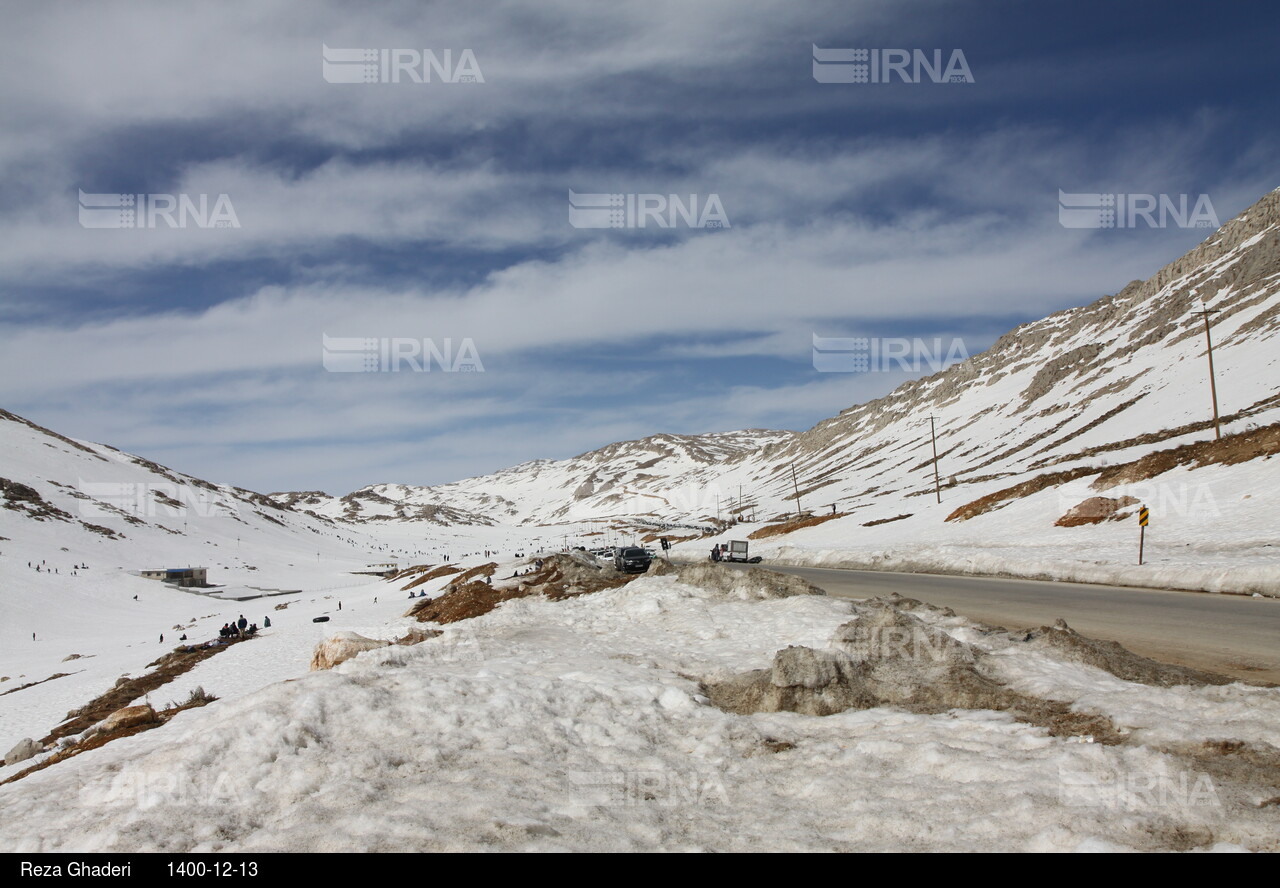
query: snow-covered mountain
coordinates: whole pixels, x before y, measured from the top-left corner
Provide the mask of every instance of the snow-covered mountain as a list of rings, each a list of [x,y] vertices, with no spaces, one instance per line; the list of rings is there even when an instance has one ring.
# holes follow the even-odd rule
[[[693,566],[588,595],[516,597],[424,634],[405,610],[406,579],[374,580],[363,567],[413,564],[434,600],[461,576],[492,575],[494,595],[521,589],[534,556],[601,536],[592,519],[608,518],[615,538],[638,536],[626,522],[740,523],[675,546],[677,563],[726,538],[748,538],[766,561],[952,571],[1280,595],[1274,496],[1280,473],[1280,192],[1271,193],[1186,256],[1116,295],[1018,328],[976,357],[797,433],[755,430],[692,436],[660,435],[434,487],[379,484],[338,499],[318,491],[264,495],[191,477],[106,446],[75,441],[0,410],[0,742],[20,753],[0,769],[1,841],[17,849],[289,850],[423,847],[423,829],[404,830],[404,810],[438,812],[432,847],[595,848],[678,847],[695,823],[697,847],[831,848],[831,832],[874,826],[848,847],[900,847],[899,825],[924,817],[963,847],[1091,848],[1109,835],[1118,847],[1275,846],[1271,772],[1220,766],[1227,752],[1276,748],[1275,688],[1147,684],[1027,644],[1036,633],[1001,633],[909,599],[858,605],[835,596],[777,593],[772,579]],[[1046,712],[1085,720],[1066,736],[971,702],[938,715],[881,705],[819,717],[711,703],[715,687],[827,687],[853,619],[945,632],[1019,699],[1043,698]],[[1182,803],[1139,810],[1063,803],[1064,788],[1115,786],[1133,776],[1209,788]],[[649,781],[625,804],[599,800],[582,785],[657,772],[675,776],[679,788],[658,806]],[[363,634],[369,652],[333,670],[306,674],[311,653],[331,629]],[[139,707],[169,721],[99,749],[92,731]],[[135,575],[137,569],[205,565],[220,589],[183,589]],[[269,630],[196,661],[222,624],[244,612]],[[1223,437],[1215,442],[1201,306],[1209,308]],[[1134,567],[1138,527],[1110,522],[1151,506],[1145,565]],[[353,785],[373,792],[386,811],[372,831],[364,809],[346,804]],[[872,792],[873,816],[849,815],[849,794]],[[929,417],[937,428],[941,490],[936,499]],[[903,772],[918,792],[902,800]]]
[[[485,476],[429,487],[375,484],[338,499],[319,493],[279,493],[270,495],[278,502],[312,511],[322,516],[353,521],[383,520],[390,518],[424,519],[447,523],[547,523],[596,519],[613,516],[659,518],[696,516],[699,521],[716,517],[716,497],[688,496],[682,485],[712,469],[737,464],[765,448],[792,440],[795,432],[754,429],[698,435],[658,434],[635,441],[620,442],[564,460],[538,459]]]
[[[336,519],[441,518],[443,509],[466,510],[459,520],[538,523],[623,516],[705,524],[718,517],[780,518],[800,512],[850,513],[859,525],[889,519],[932,528],[958,508],[1007,487],[1054,473],[1113,468],[1154,452],[1214,437],[1202,307],[1209,309],[1223,435],[1276,423],[1280,415],[1280,192],[1275,190],[1147,281],[1132,281],[1116,295],[1021,326],[998,340],[989,350],[940,372],[906,383],[884,398],[857,405],[803,433],[755,430],[695,436],[660,435],[616,444],[566,460],[537,460],[482,477],[431,487],[379,484],[339,499],[316,494],[275,494],[274,499]],[[936,427],[945,510],[935,504],[930,416]]]
[[[294,587],[310,567],[357,569],[392,556],[388,543],[349,526],[283,505],[264,495],[228,485],[215,484],[104,445],[69,438],[0,409],[0,549],[6,557],[0,575],[7,583],[6,617],[15,617],[29,606],[38,611],[46,572],[60,576],[83,564],[91,564],[88,586],[100,585],[106,571],[133,571],[194,566],[207,567],[210,582],[231,591],[247,586]]]

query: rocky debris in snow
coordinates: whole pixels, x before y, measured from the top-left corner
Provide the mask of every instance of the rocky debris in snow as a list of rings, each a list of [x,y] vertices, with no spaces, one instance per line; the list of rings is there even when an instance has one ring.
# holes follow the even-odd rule
[[[38,742],[30,738],[24,738],[6,753],[3,763],[7,766],[29,759],[40,753],[44,749]]]
[[[42,521],[48,518],[65,521],[73,520],[71,515],[44,500],[36,490],[28,485],[0,477],[0,497],[3,501],[4,508],[25,513],[30,517]]]
[[[494,578],[488,583],[477,580],[463,581],[481,574],[492,578],[497,565],[492,563],[472,569],[460,575],[436,598],[419,600],[404,616],[414,618],[421,622],[452,623],[489,613],[503,601],[540,595],[555,601],[621,586],[645,574],[624,574],[602,565],[589,555],[576,552],[568,554],[558,553],[542,557],[542,567],[529,574],[514,577]]]
[[[94,733],[110,734],[130,729],[137,726],[155,723],[158,721],[157,714],[151,705],[145,704],[121,708],[90,729]]]
[[[417,626],[409,627],[405,635],[397,639],[392,643],[396,645],[407,646],[415,645],[439,636],[443,634],[440,630],[435,630]]]
[[[331,669],[365,651],[390,646],[391,642],[366,637],[352,631],[342,631],[320,642],[314,651],[310,666],[310,671],[315,671]]]
[[[249,642],[252,638],[232,638],[210,647],[184,645],[148,664],[149,672],[136,678],[123,674],[111,689],[83,706],[68,712],[65,721],[56,727],[43,740],[47,745],[61,738],[80,733],[130,703],[183,675],[201,662],[238,644]]]
[[[1053,736],[1088,736],[1101,743],[1116,743],[1123,739],[1110,720],[1100,715],[1073,712],[1067,704],[1018,694],[990,675],[982,651],[948,635],[898,607],[879,602],[858,606],[858,618],[837,628],[831,648],[821,650],[792,645],[776,653],[771,667],[702,681],[702,692],[719,708],[739,714],[788,711],[821,717],[850,709],[896,706],[913,711],[935,713],[957,708],[1007,711],[1017,719],[1046,728]]]

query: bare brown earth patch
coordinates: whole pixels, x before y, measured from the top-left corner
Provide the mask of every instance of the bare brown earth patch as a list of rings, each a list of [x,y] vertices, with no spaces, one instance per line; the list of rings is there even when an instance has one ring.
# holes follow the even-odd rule
[[[531,573],[494,582],[491,577],[498,565],[492,563],[464,572],[448,585],[442,594],[433,599],[421,599],[404,614],[421,622],[451,623],[480,616],[491,611],[504,601],[534,596],[558,600],[621,586],[644,574],[623,574],[589,559],[554,553],[542,559],[543,566]],[[472,578],[481,574],[489,578],[488,582]]]
[[[672,536],[667,534],[650,533],[641,537],[640,543],[647,543],[656,541],[660,539],[664,536],[673,544],[699,539],[699,535]]]
[[[867,527],[871,527],[906,519],[912,516],[913,513],[907,513],[887,518],[879,519],[863,523],[862,526]]]
[[[105,725],[103,730],[92,731],[76,741],[65,745],[54,754],[37,764],[16,773],[0,783],[2,785],[14,782],[34,773],[88,751],[102,747],[113,741],[138,734],[162,726],[181,712],[204,706],[219,698],[204,693],[203,688],[196,688],[184,703],[171,705],[158,711],[148,705],[131,708],[148,711],[136,717],[119,719],[117,726]]]
[[[234,645],[251,639],[234,638],[225,640],[223,644],[212,647],[178,648],[147,665],[155,669],[137,678],[123,677],[108,691],[81,707],[68,713],[65,721],[50,732],[41,742],[45,746],[62,738],[78,734],[139,698],[170,682],[189,671],[197,665]]]
[[[1091,497],[1074,506],[1055,522],[1055,526],[1070,527],[1101,523],[1105,521],[1122,521],[1129,513],[1122,511],[1140,503],[1135,497],[1124,496],[1119,498],[1099,497]]]
[[[818,516],[812,516],[788,521],[759,528],[748,535],[748,539],[760,539],[787,534],[804,528],[816,526],[831,520],[847,516],[848,512],[837,512]]]
[[[1036,464],[1032,464],[1032,468],[1038,468],[1043,465],[1063,463],[1098,455],[1104,453],[1167,440],[1214,428],[1212,420],[1203,420],[1170,429],[1166,429],[1103,445],[1093,447],[1060,457],[1051,459],[1047,458]],[[1280,393],[1260,400],[1249,407],[1235,413],[1221,416],[1220,423],[1225,424],[1249,417],[1280,404]]]
[[[455,566],[446,564],[427,571],[401,588],[401,591],[410,590],[435,579],[455,573],[459,572],[461,569]]]
[[[74,673],[57,673],[39,681],[27,683],[10,689],[0,693],[1,696],[13,693],[59,678],[68,676]],[[4,680],[8,680],[6,676]]]
[[[1011,487],[999,490],[959,507],[947,517],[945,521],[966,520],[999,509],[1017,499],[1033,494],[1049,487],[1066,483],[1091,474],[1096,474],[1100,469],[1093,467],[1079,467],[1079,468],[1043,474],[1019,483]]]
[[[1227,436],[1220,440],[1198,442],[1152,453],[1133,461],[1110,467],[1082,467],[1039,475],[1015,485],[992,493],[959,507],[947,517],[946,521],[965,520],[1001,508],[1011,502],[1049,487],[1069,482],[1095,473],[1099,477],[1090,485],[1097,489],[1103,489],[1120,484],[1137,482],[1151,478],[1180,466],[1200,467],[1212,464],[1232,465],[1258,458],[1268,458],[1280,452],[1280,424],[1273,424],[1256,429]]]
[[[1197,442],[1149,454],[1134,461],[1104,469],[1092,486],[1098,489],[1145,480],[1185,464],[1195,468],[1212,464],[1233,465],[1261,457],[1267,458],[1280,452],[1280,423],[1223,437],[1219,440]]]

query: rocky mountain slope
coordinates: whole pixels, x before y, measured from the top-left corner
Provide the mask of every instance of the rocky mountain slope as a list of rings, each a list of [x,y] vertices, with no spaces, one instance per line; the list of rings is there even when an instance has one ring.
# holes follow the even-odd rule
[[[1104,469],[1154,452],[1214,437],[1203,308],[1209,309],[1222,429],[1228,435],[1275,423],[1280,417],[1280,195],[1276,190],[1146,281],[1133,281],[1116,294],[1017,328],[980,354],[938,373],[906,383],[884,398],[855,406],[803,433],[755,430],[698,436],[660,435],[610,446],[566,460],[538,460],[485,476],[434,487],[376,485],[339,500],[318,495],[276,494],[275,499],[330,517],[357,520],[394,517],[418,518],[423,507],[466,510],[465,521],[540,522],[617,517],[714,524],[716,518],[778,518],[799,513],[836,511],[858,516],[858,522],[959,520],[952,510],[1009,486],[1050,473]],[[947,507],[942,515],[935,514],[930,416],[937,430],[938,463]]]

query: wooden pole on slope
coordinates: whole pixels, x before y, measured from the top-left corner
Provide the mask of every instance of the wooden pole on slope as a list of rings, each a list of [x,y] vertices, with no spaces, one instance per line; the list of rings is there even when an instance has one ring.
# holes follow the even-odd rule
[[[798,484],[794,461],[793,459],[790,465],[793,478],[793,487],[795,491],[797,508],[797,520],[802,520],[802,514]]]
[[[1202,315],[1204,322],[1207,346],[1207,350],[1215,431],[1215,440],[1221,440],[1218,402],[1216,392],[1216,386],[1209,321],[1209,315],[1221,310],[1202,308],[1198,313]]]
[[[940,494],[940,484],[938,464],[938,455],[936,441],[936,431],[934,417],[930,415],[931,432],[933,453],[935,480],[935,493],[937,502],[939,505],[941,501]]]

